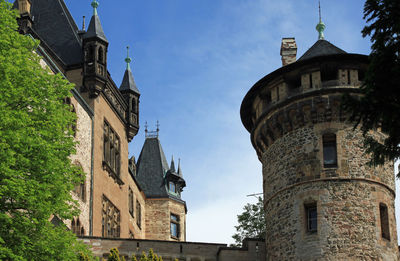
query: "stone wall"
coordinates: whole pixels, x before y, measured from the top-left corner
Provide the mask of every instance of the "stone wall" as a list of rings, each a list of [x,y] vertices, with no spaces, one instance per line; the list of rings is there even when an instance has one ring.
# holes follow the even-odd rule
[[[397,260],[398,256],[396,224],[394,209],[394,183],[393,164],[387,164],[380,168],[369,167],[367,163],[369,159],[362,146],[362,133],[349,124],[336,122],[323,122],[301,128],[288,133],[274,142],[262,156],[264,189],[264,200],[266,212],[267,230],[266,243],[268,260]],[[322,135],[326,133],[336,133],[338,167],[324,169]],[[305,206],[310,203],[317,204],[317,232],[312,233],[307,232]],[[379,206],[383,202],[388,208],[389,215],[390,241],[382,237]]]
[[[92,120],[90,116],[83,106],[75,98],[71,98],[71,103],[73,106],[76,113],[77,118],[76,123],[76,127],[75,140],[77,141],[76,150],[76,154],[71,156],[71,161],[75,164],[81,166],[84,173],[85,173],[84,190],[84,195],[80,197],[74,192],[72,192],[73,198],[79,202],[81,212],[79,218],[80,223],[83,227],[84,231],[84,235],[89,235],[90,225],[90,211],[91,171],[92,149]],[[66,222],[70,228],[71,221],[66,219],[65,224]]]
[[[265,245],[264,241],[255,239],[246,239],[243,243],[244,248],[231,248],[224,244],[205,243],[183,242],[149,240],[109,239],[90,237],[82,237],[83,242],[89,245],[95,256],[107,258],[110,248],[118,248],[121,256],[125,256],[126,260],[133,255],[139,256],[143,251],[147,253],[151,247],[157,254],[162,256],[164,261],[174,261],[176,257],[179,261],[258,261],[265,260]]]
[[[171,199],[146,199],[146,234],[145,232],[146,239],[161,240],[167,240],[186,241],[186,212],[184,204]],[[179,229],[180,231],[178,239],[171,237],[170,226],[170,217],[171,213],[175,215],[179,216]]]

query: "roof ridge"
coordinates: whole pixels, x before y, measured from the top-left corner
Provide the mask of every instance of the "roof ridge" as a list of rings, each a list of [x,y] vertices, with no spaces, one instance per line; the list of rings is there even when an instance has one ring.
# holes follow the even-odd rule
[[[81,39],[78,34],[79,27],[77,25],[74,19],[69,11],[69,10],[64,1],[65,0],[58,0],[61,6],[64,13],[66,14],[67,20],[69,24],[70,25],[74,35],[80,44],[81,44]]]

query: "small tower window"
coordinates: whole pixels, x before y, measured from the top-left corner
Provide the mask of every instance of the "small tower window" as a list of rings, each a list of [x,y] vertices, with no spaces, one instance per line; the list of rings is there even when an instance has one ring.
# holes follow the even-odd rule
[[[380,213],[381,232],[382,239],[383,238],[384,238],[390,241],[390,234],[389,225],[388,210],[387,205],[383,203],[380,203],[379,207]]]
[[[129,188],[129,204],[128,202],[129,206],[128,205],[129,209],[129,212],[132,217],[134,216],[134,197],[133,192],[131,188]]]
[[[137,215],[136,218],[136,222],[138,227],[141,228],[141,206],[138,200],[136,202],[136,211]]]
[[[176,184],[174,182],[170,181],[169,184],[169,191],[175,193],[176,193]]]
[[[179,229],[180,231],[179,224],[179,216],[171,213],[170,218],[170,227],[171,237],[177,239],[179,238]]]
[[[306,224],[307,232],[308,232],[312,233],[317,232],[317,207],[316,203],[312,203],[314,204],[309,204],[305,205]]]
[[[100,63],[104,63],[104,62],[103,58],[104,60],[103,48],[101,47],[99,47],[98,52],[98,60]]]
[[[86,55],[86,57],[88,62],[92,62],[93,61],[94,53],[94,49],[92,45],[91,44],[87,50]]]
[[[334,134],[326,134],[324,135],[323,136],[323,149],[324,167],[326,168],[333,167],[337,167],[337,154],[336,139],[336,135]]]

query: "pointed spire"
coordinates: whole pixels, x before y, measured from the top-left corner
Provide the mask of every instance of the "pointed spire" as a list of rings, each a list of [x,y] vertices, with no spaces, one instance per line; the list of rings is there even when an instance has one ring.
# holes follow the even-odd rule
[[[132,91],[138,94],[140,94],[139,90],[137,88],[133,75],[131,71],[130,64],[132,60],[129,56],[129,46],[127,46],[127,56],[125,59],[126,64],[127,64],[125,73],[120,88],[121,91],[128,90]]]
[[[125,61],[127,64],[127,68],[125,69],[130,70],[130,64],[132,60],[129,56],[129,46],[125,47],[127,48],[127,56],[125,60]]]
[[[170,168],[171,172],[176,172],[174,160],[173,155],[172,158]]]
[[[320,0],[319,2],[319,22],[316,27],[317,32],[318,30],[319,36],[319,40],[324,40],[324,31],[326,27],[324,23],[322,21],[321,15]]]
[[[90,38],[95,37],[99,38],[104,41],[108,43],[102,27],[101,24],[97,11],[98,5],[99,7],[99,2],[96,0],[92,0],[94,1],[90,4],[93,8],[93,15],[90,21],[90,23],[87,32],[84,36],[84,38]]]
[[[182,174],[180,163],[180,157],[178,160],[178,171],[177,172],[180,177],[184,176]]]

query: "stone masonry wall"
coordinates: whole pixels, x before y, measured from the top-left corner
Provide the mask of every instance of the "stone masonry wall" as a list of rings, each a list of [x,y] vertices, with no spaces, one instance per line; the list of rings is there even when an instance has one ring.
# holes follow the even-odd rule
[[[171,213],[179,216],[179,224],[180,230],[179,241],[186,241],[185,233],[186,234],[185,228],[186,219],[185,206],[181,203],[175,201],[171,199],[146,199],[146,231],[145,233],[146,239],[161,240],[177,240],[171,237],[170,226],[170,215]]]
[[[88,245],[95,256],[100,257],[107,258],[108,255],[111,248],[118,248],[120,255],[125,257],[126,261],[135,254],[138,258],[143,251],[147,253],[151,247],[156,253],[162,257],[164,261],[174,261],[176,257],[180,261],[260,261],[265,260],[265,245],[264,241],[253,239],[248,239],[244,241],[244,248],[231,248],[226,246],[226,244],[205,243],[183,242],[148,240],[126,239],[109,239],[90,237],[84,237],[80,239]]]
[[[335,122],[324,122],[298,129],[291,132],[276,140],[262,156],[263,167],[264,201],[266,211],[267,229],[266,241],[267,253],[267,260],[398,260],[396,225],[394,210],[394,183],[393,164],[388,164],[383,167],[375,168],[367,166],[368,158],[362,147],[362,133],[357,130],[353,130],[352,125]],[[326,133],[336,133],[338,166],[334,168],[324,168],[323,161],[322,135]],[[306,227],[305,204],[313,203],[317,205],[318,224],[316,233],[308,233]],[[389,214],[390,240],[382,238],[379,206],[381,202],[387,205]]]
[[[71,161],[75,164],[81,166],[85,174],[84,188],[84,194],[83,198],[78,197],[74,192],[71,192],[74,199],[79,202],[81,212],[79,216],[79,220],[81,225],[84,229],[84,235],[89,235],[90,217],[90,187],[91,181],[92,139],[92,119],[84,108],[73,98],[71,98],[71,102],[74,107],[77,116],[75,140],[78,142],[76,146],[76,154],[71,156]],[[69,228],[71,224],[71,220],[66,220],[65,222]]]

